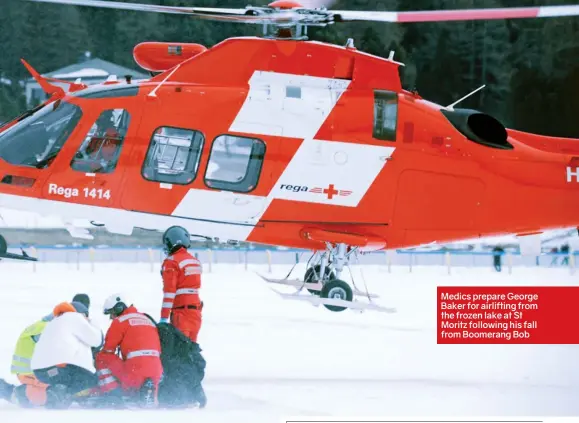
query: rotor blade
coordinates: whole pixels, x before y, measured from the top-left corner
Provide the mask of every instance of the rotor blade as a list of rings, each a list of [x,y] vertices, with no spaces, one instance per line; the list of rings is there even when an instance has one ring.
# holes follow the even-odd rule
[[[394,22],[403,23],[478,20],[507,19],[557,17],[570,16],[579,16],[579,5],[559,6],[525,7],[517,8],[500,8],[478,9],[422,11],[400,12],[376,12],[354,11],[331,11],[334,15],[335,21],[365,21]]]
[[[134,3],[128,3],[116,1],[90,0],[26,0],[33,2],[58,4],[80,6],[84,6],[114,9],[150,12],[187,15],[203,19],[252,23],[260,23],[265,20],[272,21],[269,17],[246,15],[247,9],[211,8],[183,7],[166,6]]]

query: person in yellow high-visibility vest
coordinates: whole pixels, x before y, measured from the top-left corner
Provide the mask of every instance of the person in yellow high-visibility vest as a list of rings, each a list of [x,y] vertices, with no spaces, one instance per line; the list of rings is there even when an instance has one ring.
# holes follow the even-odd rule
[[[46,325],[54,318],[54,314],[50,314],[29,326],[23,331],[18,340],[14,352],[11,367],[11,373],[15,375],[22,384],[14,388],[12,399],[20,405],[27,407],[32,406],[43,406],[46,402],[46,390],[48,385],[44,384],[37,380],[30,366],[31,360],[34,353],[35,347]],[[85,294],[78,294],[74,296],[73,300],[84,304],[88,309],[90,306],[90,298]]]
[[[47,323],[52,320],[53,315],[51,314],[28,326],[22,333],[17,342],[12,359],[11,369],[11,373],[17,376],[22,385],[14,389],[14,394],[19,404],[26,405],[43,406],[46,401],[46,393],[47,385],[38,381],[30,367],[30,362],[34,352],[35,346]]]

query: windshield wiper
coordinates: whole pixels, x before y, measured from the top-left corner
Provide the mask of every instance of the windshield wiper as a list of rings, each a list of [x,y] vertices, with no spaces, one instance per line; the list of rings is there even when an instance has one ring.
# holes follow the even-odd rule
[[[46,167],[52,159],[53,160],[58,155],[59,151],[59,150],[53,152],[48,155],[43,159],[39,161],[33,166],[37,168],[37,169],[41,169]]]

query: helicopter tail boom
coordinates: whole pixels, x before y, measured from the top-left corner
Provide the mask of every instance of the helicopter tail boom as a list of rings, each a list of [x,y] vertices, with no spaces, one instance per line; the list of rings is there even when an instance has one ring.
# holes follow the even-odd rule
[[[579,156],[579,139],[547,136],[530,133],[511,129],[507,129],[508,136],[531,147],[542,151],[559,154],[567,154]]]

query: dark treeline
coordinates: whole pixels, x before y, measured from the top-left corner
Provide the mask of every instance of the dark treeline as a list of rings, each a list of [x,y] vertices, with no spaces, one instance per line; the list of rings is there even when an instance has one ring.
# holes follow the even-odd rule
[[[549,135],[579,137],[579,17],[562,18],[409,24],[365,23],[340,24],[324,29],[310,30],[310,38],[342,44],[352,37],[358,49],[387,58],[390,49],[395,51],[395,59],[406,63],[401,72],[405,88],[416,88],[423,97],[444,105],[451,103],[482,84],[487,84],[486,88],[465,101],[461,106],[476,108],[492,114],[509,127]],[[41,72],[48,72],[79,61],[86,50],[94,56],[136,69],[132,55],[133,46],[147,40],[197,42],[209,47],[229,37],[243,35],[260,35],[260,26],[205,22],[189,19],[184,16],[32,3],[21,0],[3,0],[0,12],[0,118],[16,115],[26,107],[20,82],[29,76],[19,59],[24,57]],[[482,7],[504,7],[574,4],[576,0],[414,0],[410,2],[395,0],[338,0],[331,8],[358,10],[422,10]],[[138,0],[142,3],[181,6],[228,7],[246,7],[248,0]],[[256,1],[254,5],[264,5],[264,1]]]

